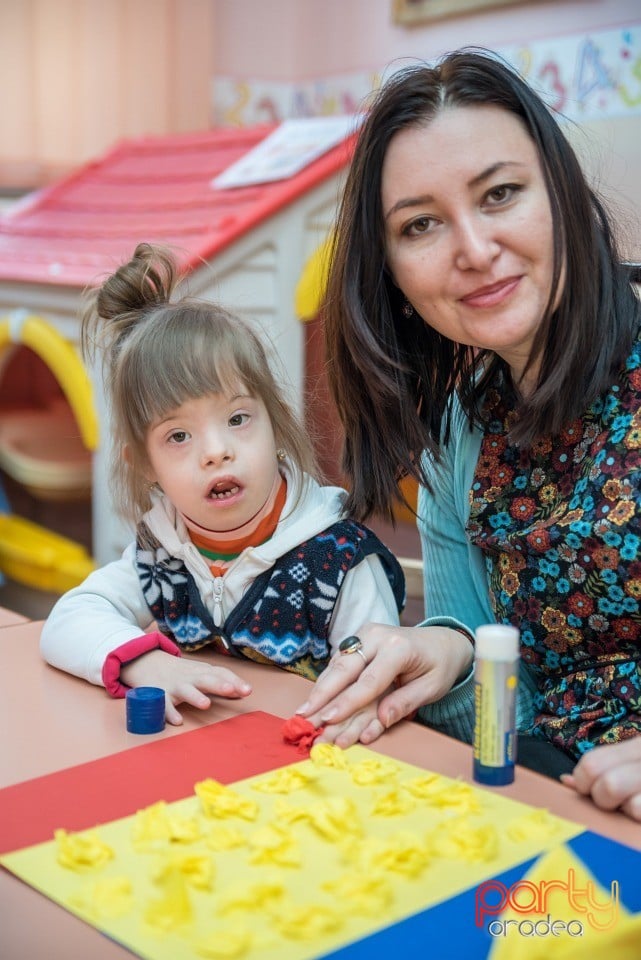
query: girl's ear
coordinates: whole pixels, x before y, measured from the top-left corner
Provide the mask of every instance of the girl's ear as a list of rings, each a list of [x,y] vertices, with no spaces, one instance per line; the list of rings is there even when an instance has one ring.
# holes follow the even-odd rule
[[[153,472],[150,464],[145,459],[145,462],[138,465],[142,470],[145,479],[151,484],[155,483],[157,478]],[[129,444],[123,444],[122,451],[122,458],[127,465],[132,468],[134,467],[134,459],[131,448]]]

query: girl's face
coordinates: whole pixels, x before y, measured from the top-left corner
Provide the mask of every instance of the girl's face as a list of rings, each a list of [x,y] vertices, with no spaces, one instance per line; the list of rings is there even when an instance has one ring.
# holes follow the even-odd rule
[[[211,531],[231,531],[249,521],[265,504],[273,488],[278,472],[276,442],[270,418],[263,401],[248,394],[246,388],[240,386],[229,395],[213,394],[194,400],[188,400],[151,425],[147,434],[146,451],[151,468],[150,481],[156,481],[180,513]]]
[[[394,280],[420,316],[435,330],[458,343],[493,350],[509,364],[518,382],[541,322],[550,293],[553,273],[553,225],[549,199],[535,145],[518,118],[497,106],[447,107],[424,126],[403,128],[391,140],[383,163],[381,195],[385,220],[386,261]],[[528,371],[528,380],[537,373]]]

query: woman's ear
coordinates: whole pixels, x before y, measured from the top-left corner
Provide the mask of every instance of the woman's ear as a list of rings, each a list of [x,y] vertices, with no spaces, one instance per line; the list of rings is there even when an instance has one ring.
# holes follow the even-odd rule
[[[395,280],[394,276],[390,268],[385,261],[383,268],[384,273],[390,280],[394,286],[399,287]]]

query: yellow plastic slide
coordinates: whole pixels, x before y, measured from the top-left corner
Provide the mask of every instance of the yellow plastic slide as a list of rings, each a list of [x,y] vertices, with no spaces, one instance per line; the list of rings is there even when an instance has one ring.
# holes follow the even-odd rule
[[[0,570],[13,580],[34,588],[61,593],[79,584],[95,567],[95,562],[85,548],[73,541],[48,530],[30,521],[12,514],[0,514]]]

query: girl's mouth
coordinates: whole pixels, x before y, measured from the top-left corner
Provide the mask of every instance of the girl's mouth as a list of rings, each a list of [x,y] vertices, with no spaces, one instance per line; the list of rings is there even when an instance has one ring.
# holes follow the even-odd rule
[[[225,500],[231,498],[240,492],[240,486],[233,481],[228,481],[224,480],[214,484],[208,495],[208,499],[221,500]]]

